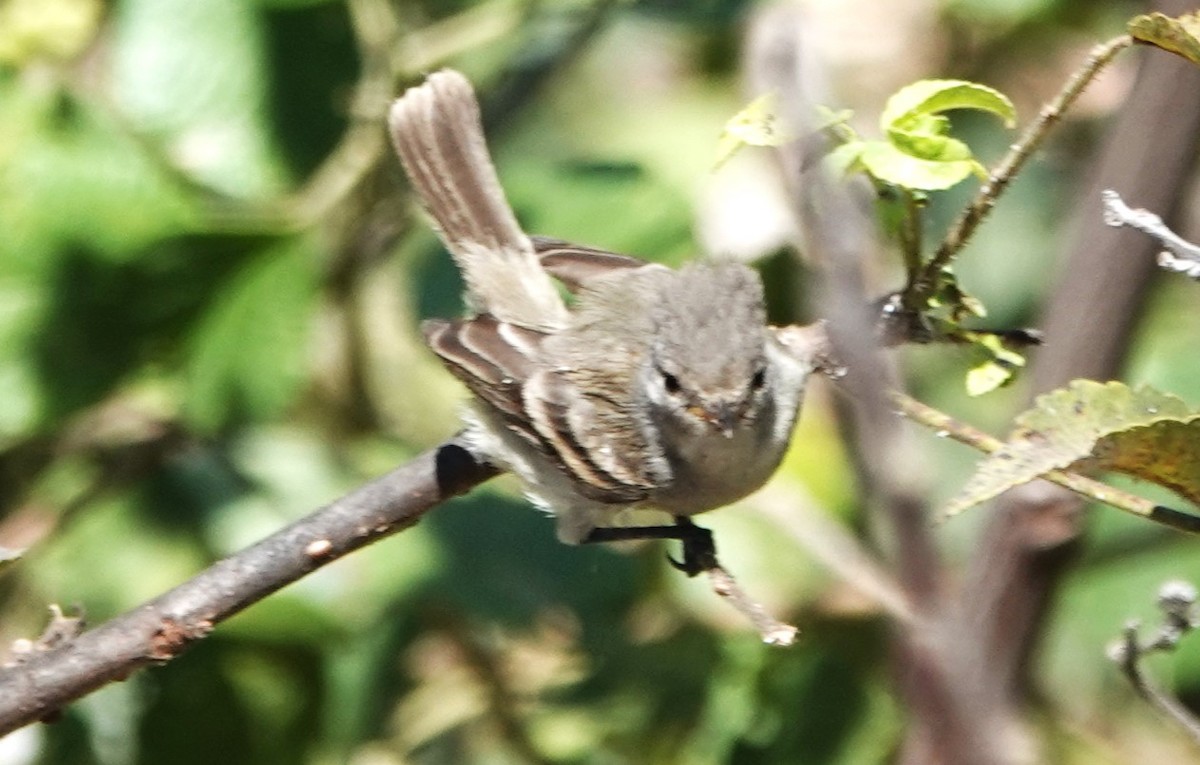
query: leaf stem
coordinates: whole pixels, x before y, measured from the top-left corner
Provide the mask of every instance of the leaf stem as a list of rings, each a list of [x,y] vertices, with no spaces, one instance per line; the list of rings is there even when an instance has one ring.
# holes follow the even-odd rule
[[[907,295],[920,276],[921,272],[922,222],[922,205],[917,199],[916,195],[911,189],[901,188],[904,208],[900,231],[900,241],[905,264],[907,282],[905,291]]]

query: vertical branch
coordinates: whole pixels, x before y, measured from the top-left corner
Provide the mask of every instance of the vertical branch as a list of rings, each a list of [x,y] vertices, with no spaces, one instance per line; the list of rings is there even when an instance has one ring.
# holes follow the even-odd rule
[[[899,580],[918,619],[908,625],[897,625],[896,660],[902,704],[910,711],[909,733],[900,762],[942,762],[963,765],[994,765],[1000,762],[995,730],[974,701],[974,689],[957,678],[947,629],[943,628],[942,564],[933,539],[913,446],[894,411],[886,391],[899,388],[896,370],[880,351],[863,282],[863,255],[874,250],[868,215],[856,204],[845,185],[826,181],[818,171],[801,176],[805,163],[797,144],[781,147],[779,157],[792,205],[807,234],[808,250],[825,266],[819,300],[828,325],[834,356],[850,370],[843,383],[854,401],[850,419],[864,496],[887,539]],[[804,26],[798,8],[769,5],[755,20],[747,46],[748,67],[753,91],[779,93],[779,116],[791,134],[801,135],[811,104],[805,87],[811,65],[799,35]]]
[[[900,188],[904,205],[903,216],[900,233],[900,243],[906,271],[906,292],[920,279],[923,219],[921,202],[917,198],[916,193],[910,189]]]

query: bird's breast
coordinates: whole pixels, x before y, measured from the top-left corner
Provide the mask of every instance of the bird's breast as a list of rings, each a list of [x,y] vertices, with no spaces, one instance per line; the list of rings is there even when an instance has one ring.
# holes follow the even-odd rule
[[[674,444],[665,444],[666,457],[671,469],[671,481],[654,495],[654,505],[675,515],[692,515],[723,506],[746,496],[761,487],[773,473],[781,460],[786,444],[774,444],[762,428],[740,427],[728,437],[714,429],[711,433],[682,439]]]

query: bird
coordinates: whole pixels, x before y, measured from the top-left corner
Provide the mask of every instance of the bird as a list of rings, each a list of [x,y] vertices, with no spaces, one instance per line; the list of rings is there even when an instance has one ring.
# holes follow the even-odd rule
[[[809,375],[818,364],[814,354],[767,325],[763,285],[756,271],[740,262],[701,259],[675,269],[618,253],[524,233],[508,203],[486,146],[477,98],[469,81],[455,70],[441,70],[407,91],[392,104],[387,120],[393,146],[423,207],[465,279],[467,317],[426,320],[421,326],[427,345],[475,399],[464,418],[466,447],[479,458],[517,474],[532,502],[555,515],[557,538],[569,544],[647,538],[683,539],[685,572],[696,574],[713,553],[711,534],[691,521],[692,516],[730,504],[756,490],[775,472],[788,446]],[[649,507],[669,515],[674,524],[635,526],[637,511]]]

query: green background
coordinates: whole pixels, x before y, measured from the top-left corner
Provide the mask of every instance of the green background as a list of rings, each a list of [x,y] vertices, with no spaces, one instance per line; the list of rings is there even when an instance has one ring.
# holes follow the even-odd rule
[[[777,321],[816,319],[802,294],[810,270],[771,231],[787,225],[767,207],[741,210],[737,200],[776,193],[768,151],[749,148],[718,172],[712,170],[721,125],[747,101],[739,61],[746,21],[759,5],[747,0],[584,2],[349,0],[0,0],[0,545],[28,552],[0,572],[0,641],[38,635],[49,603],[83,607],[93,624],[124,611],[454,433],[463,393],[419,345],[418,320],[460,312],[458,275],[416,208],[382,131],[387,101],[430,70],[453,64],[476,81],[501,176],[526,229],[675,264],[720,242],[762,266]],[[769,648],[699,580],[686,580],[666,566],[662,546],[577,550],[555,542],[551,521],[528,507],[510,480],[497,480],[433,512],[417,526],[325,568],[235,617],[170,665],[145,671],[70,706],[56,723],[31,727],[0,742],[0,763],[886,763],[905,732],[882,613],[817,562],[818,538],[801,544],[760,511],[764,503],[829,520],[846,533],[867,537],[827,384],[815,383],[789,458],[769,493],[708,517],[727,564],[749,591],[802,628],[796,647]],[[1010,93],[1026,120],[1094,43],[1118,33],[1134,5],[1037,0],[952,2],[856,2],[854,11],[814,11],[814,43],[834,74],[833,107],[854,107],[868,132],[890,91],[920,76],[971,77]],[[1152,596],[1162,579],[1200,575],[1200,546],[1103,508],[1053,617],[1038,660],[1039,702],[1031,718],[1056,762],[1182,761],[1189,750],[1133,698],[1102,652],[1129,616],[1153,617]],[[1031,324],[1067,236],[1060,224],[1131,73],[1132,58],[1102,80],[1005,199],[960,264],[963,285],[987,303],[993,325]],[[1200,404],[1200,288],[1175,278],[1160,284],[1128,374]],[[962,377],[975,360],[952,348],[921,349],[903,356],[919,395],[999,432],[1021,400],[1021,387],[967,402]],[[940,500],[959,489],[975,457],[963,448],[922,435],[923,461]],[[1193,644],[1152,668],[1185,698],[1200,699],[1200,649]],[[960,133],[990,162],[1013,140],[992,120],[961,120]],[[951,560],[965,554],[985,511],[974,511],[937,530]],[[969,183],[935,200],[930,227],[935,233],[973,188]],[[879,257],[878,292],[899,287],[895,257]]]

